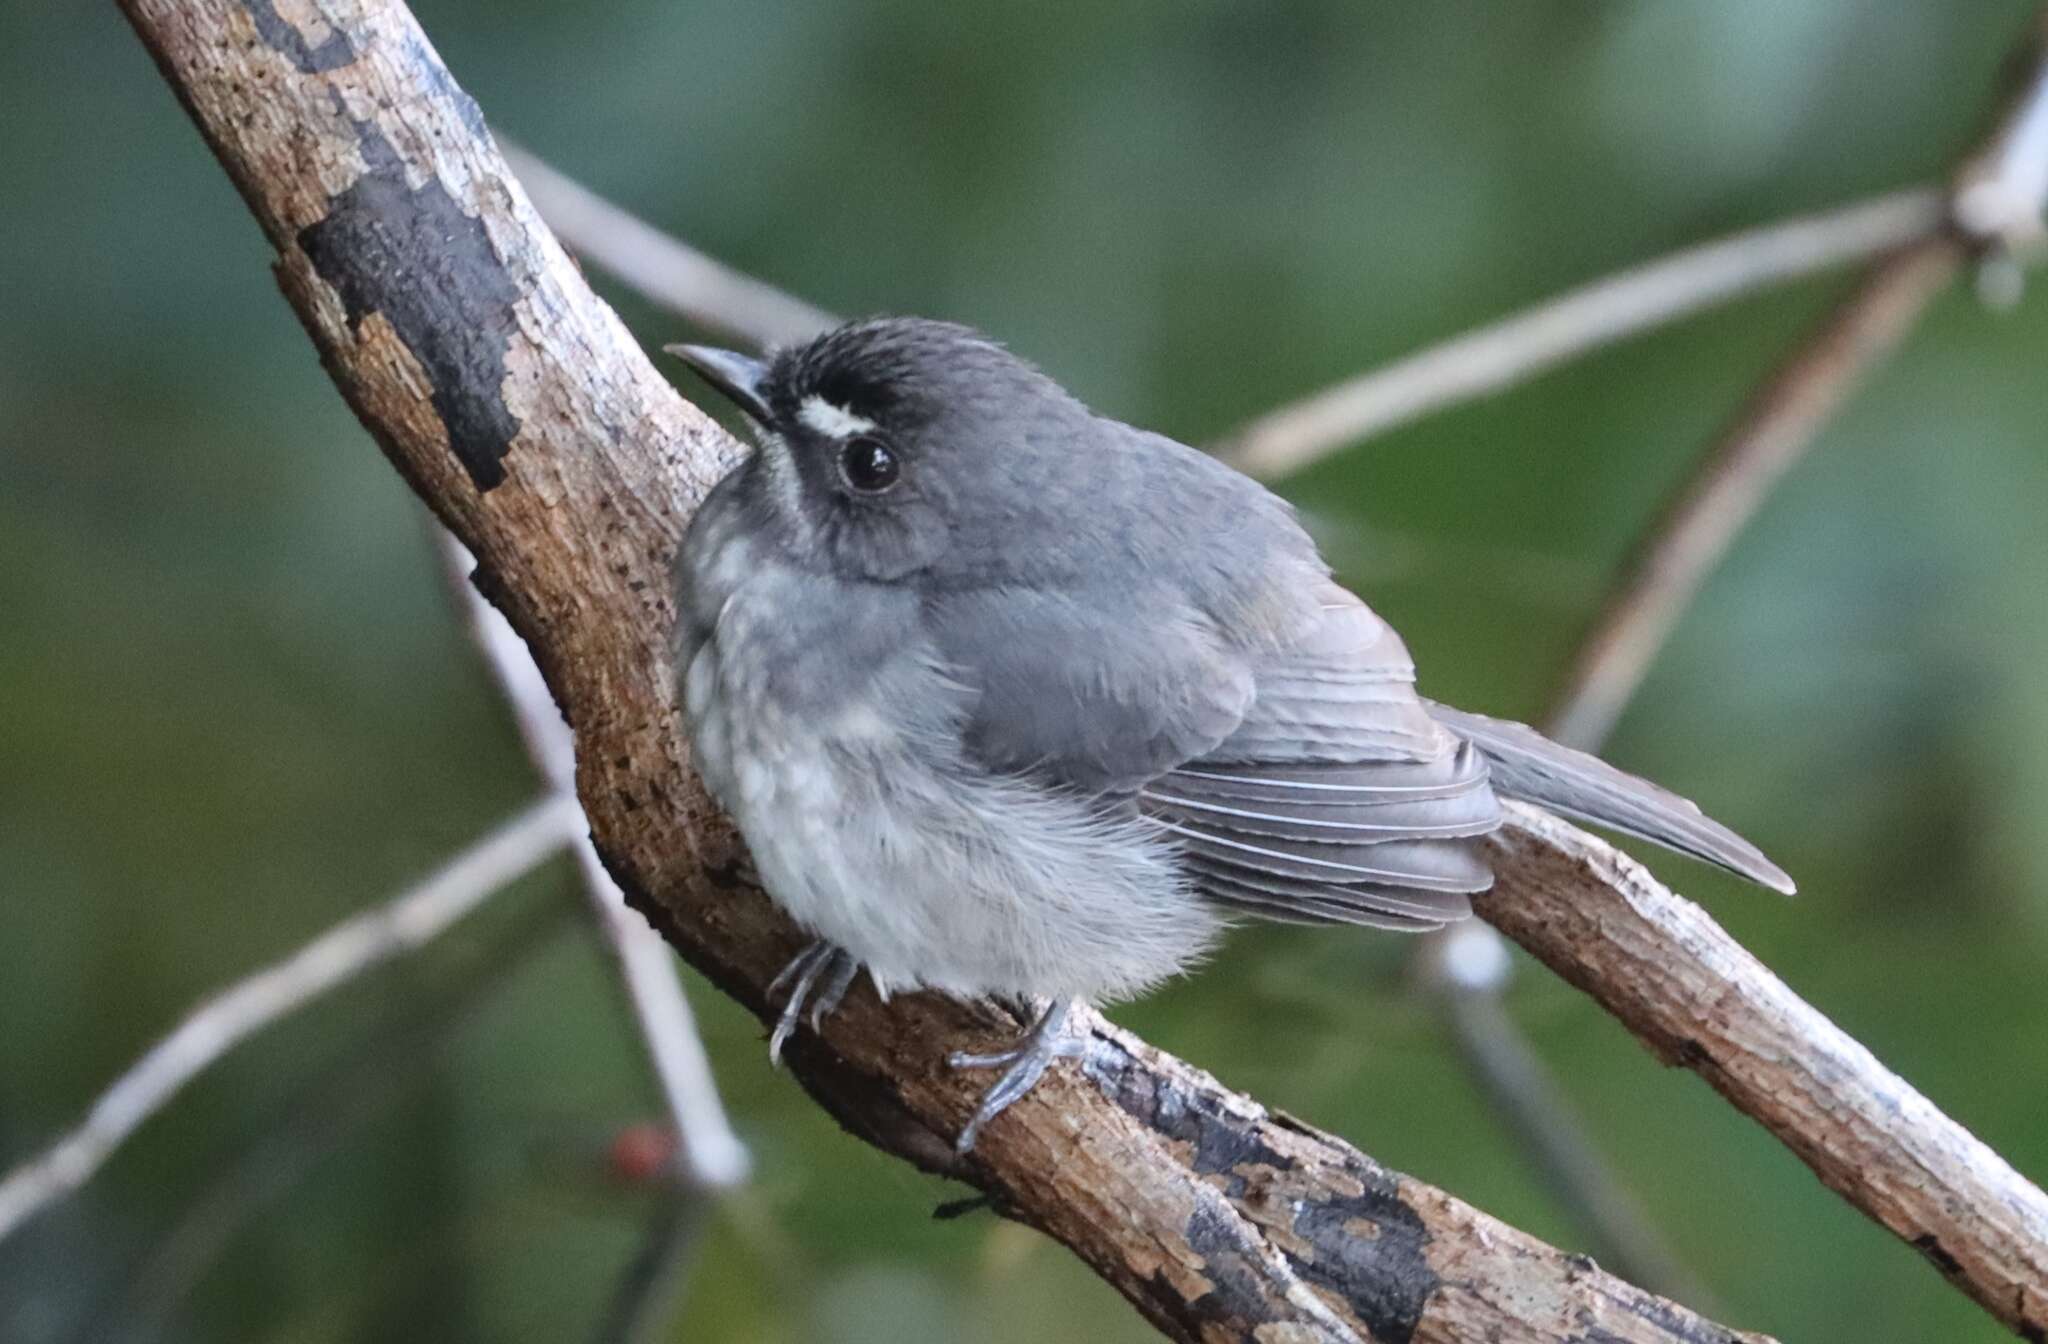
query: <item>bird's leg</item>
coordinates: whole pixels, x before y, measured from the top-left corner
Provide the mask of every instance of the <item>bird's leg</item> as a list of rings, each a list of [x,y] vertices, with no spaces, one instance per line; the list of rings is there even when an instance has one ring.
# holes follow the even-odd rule
[[[815,1032],[824,1016],[836,1008],[858,971],[858,963],[841,949],[821,938],[811,944],[790,961],[768,986],[766,995],[771,999],[784,984],[790,984],[790,993],[769,1042],[770,1063],[779,1065],[782,1045],[798,1024],[813,986],[821,974],[830,973],[824,992],[812,1003],[811,1026]]]
[[[955,1143],[956,1154],[964,1155],[972,1149],[983,1126],[1034,1087],[1055,1059],[1077,1057],[1085,1053],[1085,1040],[1066,1034],[1066,1022],[1076,1001],[1064,998],[1051,1000],[1016,1047],[988,1054],[954,1052],[947,1061],[953,1068],[1002,1068],[1004,1072],[985,1094]]]
[[[837,1009],[859,972],[860,964],[842,950],[832,964],[830,978],[813,999],[809,1020],[813,1032],[819,1029],[823,1019]]]

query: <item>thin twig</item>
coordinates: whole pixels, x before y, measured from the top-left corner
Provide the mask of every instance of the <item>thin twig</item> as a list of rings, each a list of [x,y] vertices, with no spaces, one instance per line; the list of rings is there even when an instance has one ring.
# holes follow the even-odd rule
[[[255,1137],[217,1167],[148,1249],[118,1275],[110,1296],[72,1334],[73,1344],[133,1344],[162,1336],[165,1322],[255,1216],[291,1191],[352,1133],[376,1119],[414,1088],[496,992],[504,988],[563,927],[570,907],[551,899],[522,917],[519,925],[444,979],[439,978],[398,1019],[371,1033],[259,1123]]]
[[[585,890],[603,940],[612,955],[677,1140],[681,1179],[706,1191],[728,1189],[746,1180],[751,1159],[723,1109],[710,1064],[670,950],[642,917],[630,911],[584,828],[579,828],[573,847]],[[526,751],[548,788],[581,811],[575,795],[575,740],[528,648],[505,619],[468,580],[475,560],[456,538],[437,526],[451,583],[464,607],[466,626],[511,709]]]
[[[0,1184],[0,1240],[52,1202],[82,1187],[137,1127],[163,1107],[189,1081],[245,1039],[371,967],[427,944],[497,891],[566,846],[581,829],[582,815],[573,803],[552,796],[515,815],[417,885],[332,927],[290,956],[239,981],[202,1003],[103,1092],[82,1122],[39,1155],[16,1167]]]
[[[2048,209],[2048,7],[2037,18],[2032,36],[2033,50],[2021,58],[2023,85],[1993,135],[1957,175],[1953,209],[1956,225],[1975,240],[2012,249],[2041,244],[2048,231],[2043,209]]]
[[[1545,717],[1548,732],[1560,741],[1589,747],[1605,739],[1686,605],[1780,477],[1800,457],[1861,378],[1896,347],[1931,301],[1948,286],[1964,260],[1960,245],[1944,235],[1912,245],[1879,263],[1853,293],[1754,395],[1727,431],[1699,461],[1694,473],[1655,523],[1583,639],[1556,703]]]
[[[1616,1258],[1602,1261],[1624,1277],[1704,1312],[1718,1311],[1705,1285],[1676,1257],[1631,1192],[1615,1178],[1604,1157],[1589,1139],[1582,1120],[1494,993],[1453,993],[1446,1001],[1453,1038],[1498,1115],[1507,1120],[1509,1131],[1537,1157],[1536,1168],[1551,1184],[1556,1197],[1605,1234],[1606,1252]]]
[[[648,1217],[637,1251],[622,1274],[593,1339],[593,1344],[648,1344],[659,1337],[670,1313],[670,1306],[700,1242],[710,1211],[704,1198],[687,1190],[657,1190],[655,1208]]]
[[[1856,288],[1756,391],[1653,524],[1592,623],[1544,721],[1554,737],[1589,749],[1606,738],[1687,604],[1784,472],[1802,455],[1859,380],[1894,349],[1979,246],[2038,236],[2048,196],[2048,8],[2042,9],[2026,46],[2022,82],[1985,141],[1956,176],[1955,216],[1962,235],[1939,230],[1876,262]]]
[[[1747,406],[1731,430],[1704,456],[1692,480],[1651,528],[1583,642],[1546,723],[1553,736],[1594,751],[1606,737],[1702,582],[1739,530],[1865,370],[1901,337],[1963,257],[1951,239],[1936,231],[1876,266],[1857,291]],[[1438,936],[1419,955],[1444,991],[1440,1001],[1463,1058],[1540,1172],[1616,1265],[1633,1279],[1705,1309],[1709,1306],[1627,1190],[1581,1133],[1566,1099],[1500,1003],[1509,963],[1498,935],[1488,928],[1465,926]],[[2038,69],[1984,147],[1958,174],[1954,209],[1959,226],[2008,248],[2038,238],[2048,186],[2048,81]],[[1485,983],[1467,983],[1442,971],[1455,949],[1467,960],[1500,967]],[[2044,10],[2036,41],[2048,41],[2048,10]]]
[[[499,146],[539,213],[566,246],[637,292],[714,335],[736,338],[759,349],[799,341],[836,325],[838,319],[803,300],[714,259],[602,197],[500,135]]]
[[[1332,452],[1447,406],[1501,391],[1592,349],[1732,300],[1741,295],[1884,252],[1940,229],[1944,216],[1943,195],[1933,187],[1899,191],[1815,215],[1796,217],[1714,240],[1611,275],[1494,323],[1422,350],[1258,417],[1216,446],[1223,459],[1254,475],[1273,477],[1298,469]]]

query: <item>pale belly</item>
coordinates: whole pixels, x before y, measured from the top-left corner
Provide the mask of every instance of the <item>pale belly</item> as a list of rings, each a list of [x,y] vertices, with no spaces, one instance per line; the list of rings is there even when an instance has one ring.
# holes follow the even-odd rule
[[[1108,818],[1082,800],[1014,778],[989,775],[962,758],[956,732],[929,708],[950,695],[945,680],[899,643],[866,668],[848,668],[844,642],[797,640],[777,617],[776,584],[771,574],[735,593],[684,675],[685,699],[699,771],[741,828],[767,891],[797,922],[865,964],[881,992],[927,987],[959,995],[997,994],[1111,999],[1137,993],[1199,958],[1221,929],[1218,915],[1189,891],[1169,837],[1136,816]],[[842,692],[819,698],[789,658],[836,659],[829,673]],[[886,705],[920,706],[892,716]]]

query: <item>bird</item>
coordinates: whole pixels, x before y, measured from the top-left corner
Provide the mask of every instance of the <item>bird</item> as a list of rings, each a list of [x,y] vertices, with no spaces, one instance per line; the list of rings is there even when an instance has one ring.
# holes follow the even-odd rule
[[[954,1068],[998,1070],[954,1145],[965,1156],[985,1126],[1081,1045],[1067,1026],[1076,1008],[1137,996],[1201,961],[1229,926],[1250,919],[1424,933],[1464,918],[1494,879],[1482,839],[1503,824],[1502,799],[1518,799],[1683,853],[1789,894],[1793,881],[1755,847],[1677,795],[1519,725],[1424,699],[1400,635],[1336,579],[1287,502],[1199,449],[1095,413],[1034,365],[973,328],[932,318],[880,317],[851,322],[761,357],[700,345],[667,346],[750,421],[755,447],[715,484],[687,524],[675,561],[674,667],[695,768],[743,836],[765,892],[813,939],[768,989],[788,995],[768,1047],[774,1060],[808,1008],[815,1031],[864,969],[880,997],[916,990],[1029,1004],[1033,1022],[1012,1049],[948,1057]]]

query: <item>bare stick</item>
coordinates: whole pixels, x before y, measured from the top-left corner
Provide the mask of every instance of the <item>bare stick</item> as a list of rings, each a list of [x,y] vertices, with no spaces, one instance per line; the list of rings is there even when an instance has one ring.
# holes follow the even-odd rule
[[[1953,210],[1956,224],[1973,239],[2015,249],[2039,244],[2048,230],[2043,208],[2048,208],[2048,8],[2044,8],[2035,23],[2030,49],[2016,60],[2023,81],[2007,112],[1985,145],[1957,174]]]
[[[1697,590],[1743,525],[1864,372],[1896,344],[1962,261],[1961,249],[1937,231],[1877,265],[1858,289],[1759,391],[1650,530],[1582,644],[1547,721],[1553,736],[1591,750],[1603,742]],[[1705,1302],[1668,1276],[1678,1268],[1599,1156],[1568,1123],[1564,1100],[1498,1004],[1497,989],[1484,987],[1447,995],[1447,1012],[1469,1065],[1562,1196],[1608,1245],[1624,1247],[1631,1261],[1649,1247],[1639,1278],[1694,1303]],[[2008,245],[2039,234],[2042,200],[2048,196],[2048,87],[2037,74],[1979,153],[1958,175],[1955,215],[1967,230]]]
[[[2027,47],[2026,81],[1981,149],[1958,174],[1957,220],[1975,239],[1937,231],[1885,257],[1753,395],[1650,528],[1590,627],[1545,721],[1560,741],[1591,748],[1606,738],[1687,604],[1779,479],[1811,446],[1821,429],[1865,375],[1894,349],[1969,258],[1972,241],[2009,243],[2040,228],[2048,181],[2048,13],[2044,12]]]
[[[668,947],[642,917],[627,909],[623,894],[605,868],[585,828],[581,828],[573,846],[583,884],[605,945],[612,955],[677,1139],[682,1178],[688,1185],[707,1190],[725,1190],[746,1180],[751,1160],[722,1106],[710,1064]],[[508,703],[529,756],[548,787],[575,804],[575,739],[529,651],[502,615],[468,582],[474,559],[454,536],[437,527],[452,585],[462,603],[468,628]]]
[[[677,397],[584,284],[480,129],[481,120],[397,0],[330,0],[290,21],[239,0],[124,0],[124,8],[274,244],[280,283],[347,400],[406,478],[479,560],[479,581],[529,645],[576,731],[578,788],[599,849],[632,900],[694,964],[758,1015],[771,1014],[765,986],[801,941],[796,929],[744,881],[739,843],[688,770],[674,698],[668,563],[684,519],[738,451],[712,423]],[[1375,1163],[1339,1141],[1284,1120],[1093,1018],[1085,1068],[1063,1067],[987,1129],[970,1164],[956,1166],[949,1140],[975,1105],[981,1081],[943,1067],[946,1052],[1014,1034],[1018,1024],[990,1007],[906,994],[885,1005],[858,986],[820,1036],[802,1032],[787,1055],[795,1077],[856,1134],[911,1161],[973,1181],[1005,1212],[1058,1238],[1174,1338],[1408,1338],[1425,1344],[1488,1338],[1700,1343],[1741,1338]]]
[[[566,846],[580,828],[582,817],[572,801],[554,796],[524,810],[421,882],[378,906],[344,920],[285,959],[251,975],[205,1001],[129,1068],[94,1104],[81,1124],[0,1181],[0,1240],[52,1202],[82,1187],[137,1127],[163,1107],[189,1081],[245,1039],[375,965],[425,945],[509,883]]]
[[[667,946],[641,916],[630,911],[585,830],[573,845],[580,875],[605,944],[613,956],[676,1137],[685,1183],[706,1190],[727,1189],[746,1180],[751,1160],[723,1108],[707,1054]],[[454,536],[437,527],[455,587],[463,603],[469,630],[507,701],[530,758],[547,785],[575,804],[575,738],[523,640],[468,580],[474,559]]]
[[[1558,701],[1545,718],[1551,735],[1569,744],[1590,745],[1605,739],[1686,605],[1780,477],[1801,456],[1859,380],[1897,346],[1933,298],[1954,278],[1964,258],[1959,245],[1943,235],[1916,244],[1880,262],[1857,289],[1750,400],[1651,529],[1580,646]]]
[[[510,934],[495,939],[485,955],[463,961],[425,990],[421,1001],[379,1027],[257,1123],[255,1137],[214,1169],[145,1252],[120,1271],[107,1299],[99,1302],[71,1338],[95,1344],[133,1344],[165,1338],[166,1320],[261,1211],[276,1204],[354,1133],[387,1111],[444,1060],[452,1041],[473,1023],[479,1009],[530,963],[534,954],[563,928],[567,907],[551,901],[522,916]]]
[[[1610,1010],[1665,1062],[1690,1068],[1783,1141],[1822,1181],[1915,1248],[1992,1315],[2028,1339],[2048,1331],[2048,1197],[1789,989],[1695,905],[1667,890],[1631,858],[1537,809],[1511,803],[1511,827],[1492,842],[1499,878],[1493,891],[1474,902],[1482,916]]]
[[[543,218],[567,247],[647,298],[714,335],[732,337],[759,349],[799,341],[836,325],[838,319],[799,298],[711,258],[592,191],[523,148],[499,137],[499,147]]]
[[[657,1204],[647,1220],[638,1249],[619,1279],[603,1320],[593,1337],[597,1344],[649,1344],[660,1336],[670,1314],[670,1305],[700,1243],[711,1211],[702,1199],[684,1191],[658,1191]]]
[[[1504,390],[1592,349],[1770,286],[1887,251],[1938,230],[1945,218],[1942,192],[1927,187],[1893,193],[1816,215],[1797,217],[1699,245],[1610,276],[1262,415],[1216,446],[1223,459],[1252,474],[1273,477],[1298,469],[1340,448],[1453,404]]]

